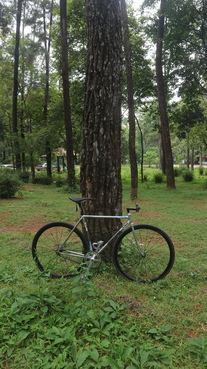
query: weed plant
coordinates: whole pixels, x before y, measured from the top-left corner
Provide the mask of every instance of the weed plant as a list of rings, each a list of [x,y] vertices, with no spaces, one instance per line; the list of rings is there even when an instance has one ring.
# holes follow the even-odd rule
[[[35,232],[46,223],[59,220],[71,223],[77,219],[78,215],[74,204],[67,199],[69,195],[79,196],[77,192],[66,192],[62,187],[25,184],[21,197],[14,199],[1,199],[0,227],[1,235],[0,262],[0,367],[14,369],[81,368],[144,369],[157,368],[206,369],[207,365],[206,285],[207,279],[206,261],[207,257],[206,241],[207,191],[203,185],[203,178],[199,178],[199,169],[195,170],[193,182],[186,183],[180,174],[176,182],[176,191],[166,190],[166,183],[155,184],[153,178],[156,168],[145,168],[145,173],[149,178],[146,184],[139,182],[139,196],[138,201],[141,208],[140,212],[133,215],[134,223],[150,223],[158,226],[169,234],[175,244],[176,260],[173,269],[165,279],[153,284],[139,284],[128,281],[119,276],[111,265],[103,263],[99,269],[94,269],[89,278],[83,278],[52,280],[38,271],[31,257],[31,245]],[[128,206],[134,206],[134,201],[130,200],[130,184],[129,167],[123,168],[123,214]]]

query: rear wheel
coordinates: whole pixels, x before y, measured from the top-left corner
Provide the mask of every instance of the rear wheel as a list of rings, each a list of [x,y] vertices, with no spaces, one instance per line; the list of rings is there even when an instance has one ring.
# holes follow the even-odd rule
[[[113,253],[113,260],[116,267],[120,274],[129,280],[143,282],[157,281],[165,277],[170,271],[173,265],[175,256],[174,247],[172,241],[166,233],[157,227],[143,224],[134,226],[134,233],[131,228],[130,228],[123,232],[117,240],[114,246]]]
[[[81,231],[72,228],[75,227],[65,222],[53,222],[45,225],[37,232],[33,240],[32,247],[32,254],[37,266],[40,270],[49,274],[51,278],[72,277],[80,273],[84,256],[88,251],[87,243]]]

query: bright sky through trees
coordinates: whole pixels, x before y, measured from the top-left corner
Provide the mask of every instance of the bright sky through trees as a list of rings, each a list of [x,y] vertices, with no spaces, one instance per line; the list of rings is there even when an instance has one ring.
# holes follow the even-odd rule
[[[133,0],[133,7],[137,8],[142,5],[143,1],[144,0]]]

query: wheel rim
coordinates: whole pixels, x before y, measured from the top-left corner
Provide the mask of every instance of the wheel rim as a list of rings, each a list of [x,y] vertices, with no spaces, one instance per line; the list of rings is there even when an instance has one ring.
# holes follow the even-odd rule
[[[135,230],[138,246],[136,243],[132,231],[130,231],[117,243],[116,250],[116,256],[115,265],[121,274],[128,279],[143,282],[151,282],[165,277],[169,272],[172,267],[174,259],[173,248],[171,241],[165,233],[153,226],[140,226]]]
[[[76,275],[80,273],[80,269],[83,264],[83,260],[84,246],[83,242],[79,236],[74,231],[68,240],[64,243],[64,242],[71,231],[69,227],[59,224],[61,225],[55,225],[44,229],[38,236],[36,240],[35,245],[33,252],[33,255],[37,264],[38,268],[42,271],[49,274],[51,278],[71,277]],[[79,253],[79,255],[73,256],[68,253],[72,251]]]

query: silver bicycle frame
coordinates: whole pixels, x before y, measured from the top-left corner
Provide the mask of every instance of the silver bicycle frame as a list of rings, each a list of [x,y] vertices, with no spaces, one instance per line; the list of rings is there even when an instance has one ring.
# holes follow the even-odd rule
[[[70,237],[70,236],[80,223],[82,223],[84,227],[86,233],[87,241],[89,245],[89,251],[93,251],[92,243],[90,237],[89,232],[86,221],[87,218],[110,219],[128,219],[128,221],[106,242],[100,249],[96,251],[98,254],[102,252],[114,238],[126,228],[129,226],[131,226],[134,237],[136,244],[142,254],[139,243],[138,243],[134,229],[134,225],[131,219],[131,215],[129,212],[128,215],[124,216],[114,216],[94,215],[82,215],[74,226],[73,228],[67,237],[62,246],[64,246],[64,245]],[[85,255],[76,252],[74,251],[70,251],[66,253],[61,253],[64,254],[83,257]]]
[[[127,227],[131,224],[131,220],[129,216],[115,216],[89,215],[82,215],[81,220],[84,226],[86,233],[87,236],[87,240],[89,244],[90,251],[94,250],[93,249],[89,234],[89,233],[86,221],[84,220],[87,218],[91,218],[108,219],[128,219],[128,221],[112,236],[98,251],[97,249],[97,253],[101,253],[116,236],[120,233]]]

